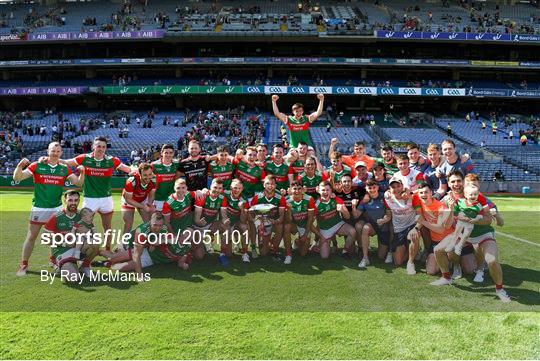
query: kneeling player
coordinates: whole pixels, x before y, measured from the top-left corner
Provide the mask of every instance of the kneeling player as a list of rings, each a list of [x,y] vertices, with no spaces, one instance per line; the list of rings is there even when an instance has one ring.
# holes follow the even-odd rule
[[[224,246],[222,242],[222,253],[225,253],[227,257],[232,255],[232,243],[239,241],[234,239],[235,231],[239,231],[240,235],[242,247],[242,261],[245,263],[250,263],[250,258],[248,252],[249,239],[248,235],[247,216],[247,211],[249,208],[249,203],[242,197],[243,185],[239,179],[234,179],[231,183],[230,192],[226,193],[227,201],[227,215],[229,220],[228,235],[226,238],[227,242]]]
[[[212,237],[215,233],[219,233],[225,230],[229,222],[227,214],[227,199],[223,194],[223,180],[217,178],[212,181],[209,193],[201,198],[196,200],[195,204],[194,221],[195,228],[194,237],[200,231],[200,237],[195,237],[194,241],[203,241],[209,252],[213,251],[212,244]],[[229,264],[226,254],[222,250],[219,260],[224,267]],[[224,237],[221,237],[222,244],[224,241]],[[197,247],[202,245],[198,243]],[[221,213],[221,220],[219,219]]]
[[[154,176],[152,166],[147,163],[141,163],[138,168],[138,173],[128,178],[122,193],[122,206],[121,206],[124,225],[124,233],[129,233],[132,228],[136,208],[139,213],[144,223],[150,219],[151,214],[155,210],[154,205],[155,185],[152,179]]]
[[[360,221],[356,223],[355,229],[360,235],[363,256],[358,268],[365,268],[370,265],[369,254],[370,237],[377,235],[378,239],[378,247],[377,252],[379,259],[384,259],[389,250],[392,232],[390,227],[391,215],[391,211],[386,208],[383,194],[379,192],[379,184],[375,179],[371,179],[366,182],[366,189],[369,199],[366,203],[360,203],[357,207],[353,207],[353,213],[358,218],[362,217],[366,222]]]
[[[124,272],[135,271],[139,282],[144,280],[141,269],[157,264],[177,263],[180,268],[187,270],[191,259],[190,248],[187,238],[180,234],[176,240],[176,235],[171,234],[164,223],[164,218],[162,214],[158,213],[154,213],[151,217],[150,221],[142,224],[133,231],[131,239],[129,239],[130,247],[126,250],[122,250],[112,255],[109,260],[111,269],[118,270]]]
[[[284,216],[286,205],[285,198],[281,194],[276,192],[276,181],[274,176],[269,175],[264,178],[263,186],[264,191],[255,195],[251,202],[251,206],[269,204],[276,207],[264,219],[261,217],[255,217],[254,223],[259,235],[259,251],[262,256],[266,255],[271,251],[276,258],[283,233],[283,228]]]
[[[314,199],[310,196],[304,193],[304,188],[298,181],[292,181],[289,190],[290,195],[287,199],[287,222],[284,227],[284,242],[286,253],[285,264],[290,264],[292,260],[292,253],[291,234],[299,234],[296,242],[298,251],[300,256],[304,256],[308,253],[310,245],[310,233],[313,226],[315,203]]]
[[[344,250],[347,250],[354,246],[356,232],[354,227],[344,222],[342,218],[349,219],[350,215],[343,201],[339,197],[332,198],[332,188],[329,181],[324,181],[319,184],[318,189],[320,197],[315,203],[315,208],[317,223],[320,233],[320,252],[321,258],[325,259],[329,258],[330,252],[329,242],[337,235],[346,236]]]

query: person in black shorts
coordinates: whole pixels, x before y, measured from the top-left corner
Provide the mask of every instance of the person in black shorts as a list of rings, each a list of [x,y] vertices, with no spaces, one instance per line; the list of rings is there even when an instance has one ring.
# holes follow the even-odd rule
[[[339,191],[334,192],[336,196],[342,199],[349,212],[352,216],[350,219],[344,221],[354,227],[358,221],[358,218],[355,218],[352,214],[353,208],[352,201],[356,199],[357,200],[361,201],[366,194],[366,189],[362,186],[358,187],[353,185],[352,178],[351,174],[344,174],[341,178],[339,183],[340,183]],[[357,241],[359,245],[361,241],[360,235],[357,231]],[[342,255],[348,259],[350,255],[347,252]],[[357,202],[357,204],[361,202]],[[351,252],[354,250],[350,250]]]
[[[361,268],[365,268],[370,264],[369,257],[369,245],[371,236],[377,235],[379,244],[377,253],[380,259],[384,259],[389,249],[391,237],[391,228],[390,224],[391,216],[391,211],[385,207],[384,195],[379,192],[378,182],[373,179],[366,181],[366,190],[370,200],[366,202],[353,201],[353,217],[358,218],[363,217],[364,222],[357,222],[356,227],[357,234],[360,234],[362,252],[363,256],[359,266]]]

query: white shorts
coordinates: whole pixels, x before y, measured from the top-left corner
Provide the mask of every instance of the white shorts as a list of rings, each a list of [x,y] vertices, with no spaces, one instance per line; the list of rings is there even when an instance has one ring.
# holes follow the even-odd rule
[[[163,210],[163,206],[165,202],[166,201],[162,201],[154,200],[154,205],[156,209],[156,211],[161,212]]]
[[[121,204],[121,209],[126,210],[135,210],[135,207],[131,205],[126,202],[125,198],[122,197]],[[138,202],[146,205],[147,203],[148,198],[143,199],[145,200]]]
[[[90,208],[94,212],[98,212],[101,214],[105,214],[112,213],[114,209],[113,200],[111,195],[107,197],[93,198],[89,198],[85,197],[83,203],[82,208]]]
[[[474,237],[469,237],[468,242],[474,245],[478,245],[485,241],[486,241],[490,240],[495,241],[495,236],[493,232],[489,232],[484,234],[473,238]]]
[[[296,226],[298,232],[298,236],[301,237],[305,235],[306,231],[306,229],[297,225]]]
[[[33,224],[43,225],[48,221],[51,216],[62,210],[62,206],[60,206],[53,208],[46,208],[34,207],[34,205],[31,209],[30,218],[30,223]]]
[[[340,221],[340,222],[336,224],[336,225],[329,229],[328,230],[320,229],[320,233],[323,238],[325,239],[329,239],[336,235],[337,233],[340,229],[345,223],[344,221]]]
[[[153,260],[152,260],[148,251],[145,247],[141,255],[141,267],[144,268],[148,267],[153,265]]]

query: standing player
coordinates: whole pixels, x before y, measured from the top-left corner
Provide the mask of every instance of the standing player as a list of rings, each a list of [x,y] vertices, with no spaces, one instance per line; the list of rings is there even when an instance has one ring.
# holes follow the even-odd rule
[[[342,158],[343,162],[353,170],[353,177],[356,176],[355,171],[356,171],[355,166],[358,162],[364,162],[366,166],[368,171],[370,171],[375,163],[374,159],[366,154],[366,146],[365,142],[361,141],[356,141],[353,148],[353,153],[349,155],[344,155]],[[338,138],[332,138],[329,148],[329,154],[329,159],[333,153],[338,142]]]
[[[363,258],[359,264],[359,268],[365,268],[370,265],[369,256],[369,252],[370,236],[378,235],[378,247],[377,251],[379,259],[383,259],[388,254],[392,233],[390,227],[390,223],[392,216],[391,211],[385,206],[384,195],[379,190],[379,186],[376,180],[372,179],[366,183],[366,189],[369,199],[366,203],[361,203],[356,207],[353,208],[353,214],[358,218],[362,217],[365,221],[356,223],[356,232],[360,235]]]
[[[188,150],[189,156],[179,162],[177,170],[177,176],[181,177],[185,177],[187,186],[189,191],[202,190],[208,186],[208,166],[211,159],[209,156],[201,155],[201,149],[199,143],[193,139],[188,145]]]
[[[307,116],[304,115],[303,105],[299,103],[295,103],[292,107],[292,111],[293,115],[288,116],[279,111],[277,104],[279,97],[278,95],[272,95],[272,107],[275,116],[287,126],[290,132],[290,148],[296,148],[299,142],[303,142],[311,146],[311,140],[309,134],[309,130],[310,126],[316,119],[322,115],[324,104],[324,94],[318,94],[317,97],[319,100],[317,111]]]
[[[424,173],[425,169],[428,167],[430,162],[423,157],[420,152],[418,144],[413,143],[407,144],[407,154],[410,164],[410,168],[418,171]]]
[[[384,194],[390,188],[389,183],[389,179],[387,176],[385,167],[383,163],[379,162],[377,162],[374,166],[372,171],[373,175],[373,179],[377,182],[379,190],[380,193]]]
[[[470,173],[474,173],[474,167],[472,163],[469,159],[465,160],[457,154],[456,150],[456,146],[454,142],[450,139],[446,139],[441,143],[442,152],[445,157],[444,162],[438,167],[442,177],[442,175],[448,176],[451,172],[455,170],[459,170],[464,176]]]
[[[82,154],[70,160],[63,161],[66,165],[71,166],[83,165],[85,168],[85,179],[83,187],[83,193],[84,199],[82,207],[89,208],[94,212],[99,212],[101,217],[102,225],[105,236],[105,242],[106,250],[110,250],[111,246],[110,241],[110,235],[107,231],[111,229],[112,225],[112,219],[114,208],[111,192],[112,188],[111,183],[112,177],[114,170],[119,170],[125,173],[130,173],[131,169],[116,157],[106,155],[107,145],[107,140],[103,137],[95,137],[93,145],[93,152],[88,154]]]
[[[315,203],[315,208],[317,223],[320,233],[320,252],[321,258],[325,259],[329,258],[330,252],[330,246],[329,242],[337,235],[341,235],[346,237],[344,249],[349,249],[354,246],[355,239],[356,235],[355,228],[344,222],[343,219],[349,219],[350,215],[343,201],[339,197],[332,198],[332,188],[329,181],[324,181],[319,184],[318,189],[320,197]]]
[[[438,200],[442,199],[446,193],[448,188],[447,182],[446,175],[438,172],[438,168],[442,163],[441,155],[439,148],[436,144],[430,144],[427,149],[428,157],[429,161],[428,165],[424,169],[424,179],[432,191],[434,198]]]
[[[261,190],[261,184],[266,175],[263,168],[262,168],[256,164],[257,154],[256,148],[252,147],[247,147],[245,156],[241,158],[235,158],[233,162],[235,166],[235,177],[242,181],[244,187],[243,192],[243,196],[250,201],[256,193]]]
[[[227,239],[231,241],[237,241],[233,239],[235,229],[239,231],[241,236],[242,250],[242,261],[249,264],[250,260],[248,252],[249,240],[247,220],[247,211],[249,208],[249,204],[246,199],[242,196],[243,186],[242,182],[238,179],[233,179],[230,188],[230,192],[226,193],[227,201],[227,216],[229,220],[229,226],[227,231],[229,234]],[[227,247],[226,253],[228,257],[232,253],[232,248],[229,243]]]
[[[174,155],[174,147],[170,144],[164,144],[161,149],[161,158],[152,163],[152,168],[155,175],[155,184],[156,188],[155,193],[155,200],[154,202],[156,210],[161,212],[163,208],[163,204],[174,191],[174,184],[179,161],[173,159]]]
[[[392,176],[399,171],[392,147],[388,145],[381,147],[381,158],[375,158],[376,162],[378,163],[382,163],[384,166],[387,175],[391,177]]]
[[[341,186],[340,182],[341,178],[345,173],[351,175],[351,168],[347,166],[342,164],[342,153],[335,151],[330,158],[331,162],[331,166],[326,169],[329,175],[330,182],[332,185],[334,191],[339,190]]]
[[[384,263],[393,263],[397,266],[401,266],[405,262],[408,248],[407,274],[412,275],[416,273],[414,263],[414,259],[418,251],[419,233],[418,228],[416,228],[416,213],[412,205],[412,197],[404,191],[404,187],[401,180],[395,176],[390,181],[390,192],[385,199],[386,207],[392,211],[392,220],[394,231],[394,238],[391,243],[390,250]]]
[[[226,193],[230,191],[231,182],[233,178],[233,165],[231,161],[228,149],[226,146],[219,146],[217,149],[217,159],[210,162],[209,169],[209,174],[212,179],[219,179],[223,181],[224,189]]]
[[[223,194],[223,181],[219,179],[214,179],[211,185],[210,192],[196,201],[195,206],[194,218],[195,232],[199,231],[204,242],[208,239],[207,250],[212,251],[212,236],[216,233],[224,231],[229,223],[227,215],[227,199]],[[224,237],[220,237],[222,242],[221,253],[219,257],[219,262],[224,266],[230,265],[225,250]],[[221,220],[219,219],[221,215]]]
[[[59,163],[60,157],[62,153],[62,148],[58,142],[51,142],[48,147],[48,162],[44,163],[33,162],[27,167],[30,162],[25,158],[21,159],[14,171],[13,178],[16,183],[28,178],[33,177],[34,185],[34,196],[32,202],[32,207],[28,229],[26,238],[23,245],[21,262],[16,276],[25,276],[28,268],[28,261],[31,255],[37,237],[41,228],[48,220],[51,216],[62,209],[62,194],[66,180],[77,186],[82,186],[84,179],[84,169],[79,168],[80,173],[79,177],[71,173],[71,170],[66,166]]]
[[[155,183],[152,181],[154,176],[151,165],[147,163],[141,163],[138,168],[138,173],[128,178],[122,193],[122,215],[124,223],[124,233],[129,233],[132,228],[136,208],[139,213],[143,222],[148,222],[152,213],[155,209],[153,205],[155,193]]]
[[[372,175],[368,172],[366,163],[362,161],[358,161],[354,166],[354,168],[356,176],[352,179],[353,185],[365,188],[365,185],[368,180],[372,178]]]
[[[289,195],[286,200],[287,202],[287,222],[284,228],[284,242],[286,249],[292,247],[291,238],[292,234],[299,234],[296,242],[299,254],[303,257],[308,253],[310,245],[310,234],[313,226],[315,205],[314,199],[310,196],[304,193],[304,188],[300,182],[292,181],[289,190]],[[292,260],[292,255],[285,259],[285,264],[290,264]]]
[[[315,158],[310,156],[306,160],[305,164],[304,171],[300,173],[297,177],[297,181],[301,183],[305,188],[305,193],[315,199],[318,199],[319,194],[317,190],[318,186],[321,182],[329,179],[328,175],[326,171],[322,171],[317,170],[317,163]]]
[[[396,157],[397,164],[399,171],[394,174],[394,178],[400,179],[405,189],[406,189],[411,193],[416,193],[419,184],[423,183],[424,177],[422,173],[414,168],[410,168],[409,160],[408,156],[404,154],[401,154]]]
[[[263,256],[267,255],[270,250],[276,259],[283,233],[284,213],[285,213],[286,205],[285,197],[278,192],[276,192],[276,182],[274,176],[269,175],[264,178],[263,186],[264,188],[263,192],[257,193],[252,199],[250,205],[253,206],[263,204],[270,204],[276,207],[271,211],[265,223],[255,219],[255,226],[259,232],[259,253]],[[293,256],[290,249],[286,251],[286,256]],[[273,232],[274,237],[271,236]]]
[[[283,145],[279,144],[273,145],[272,159],[265,160],[265,174],[274,176],[276,180],[276,189],[280,191],[289,189],[289,184],[293,179],[293,172],[292,167],[285,162],[284,157],[284,150]]]

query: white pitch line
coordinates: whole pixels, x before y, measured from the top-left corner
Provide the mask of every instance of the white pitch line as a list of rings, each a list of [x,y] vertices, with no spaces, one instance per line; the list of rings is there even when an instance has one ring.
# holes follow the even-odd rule
[[[496,233],[508,238],[519,241],[525,243],[530,244],[535,246],[540,247],[540,244],[521,238],[514,236],[510,234],[504,233],[497,230]]]

